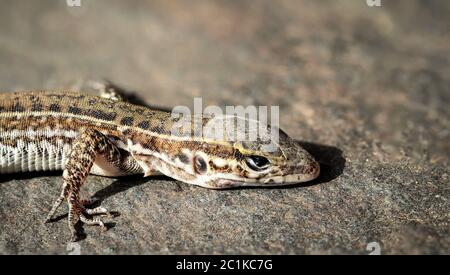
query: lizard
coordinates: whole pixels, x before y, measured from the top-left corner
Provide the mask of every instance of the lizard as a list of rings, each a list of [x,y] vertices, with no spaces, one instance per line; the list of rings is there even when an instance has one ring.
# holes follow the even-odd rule
[[[251,141],[208,139],[189,128],[185,133],[177,134],[171,131],[179,120],[170,113],[145,106],[132,104],[123,99],[121,95],[112,89],[99,95],[94,95],[66,90],[56,91],[23,91],[2,93],[0,99],[0,174],[33,172],[38,171],[62,171],[62,190],[48,214],[45,222],[50,222],[60,205],[66,200],[68,207],[68,222],[71,241],[79,240],[75,225],[79,222],[89,225],[96,225],[105,231],[107,228],[99,216],[110,214],[104,207],[88,208],[94,199],[83,200],[80,196],[80,190],[89,174],[110,177],[117,177],[137,174],[141,174],[145,177],[160,173],[176,180],[211,189],[222,189],[243,186],[283,186],[309,181],[317,178],[320,172],[320,165],[307,151],[280,129],[277,142],[272,150],[265,150],[261,140]],[[199,120],[193,120],[189,125],[193,128],[206,122],[212,122],[212,118],[206,116]]]

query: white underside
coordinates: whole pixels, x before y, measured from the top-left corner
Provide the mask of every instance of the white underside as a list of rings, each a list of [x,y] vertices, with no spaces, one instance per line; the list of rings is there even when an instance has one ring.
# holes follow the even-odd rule
[[[0,143],[0,173],[32,172],[37,171],[48,171],[63,170],[66,157],[70,152],[71,146],[62,142],[54,144],[44,140],[39,142],[39,144],[33,143],[26,143],[19,139],[17,142],[17,146],[13,147],[5,145]]]
[[[16,147],[7,146],[0,143],[0,174],[27,172],[52,171],[64,170],[65,164],[71,150],[71,145],[60,143],[54,144],[44,140],[39,142],[39,144],[33,143],[25,143],[20,140],[18,140]],[[124,174],[121,171],[109,163],[102,157],[98,157],[95,162],[91,170],[91,174],[106,176],[120,176]]]

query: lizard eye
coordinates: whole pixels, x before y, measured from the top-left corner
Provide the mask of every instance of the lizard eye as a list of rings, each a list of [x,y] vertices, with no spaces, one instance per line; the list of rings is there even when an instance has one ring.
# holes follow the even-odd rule
[[[252,156],[248,156],[245,160],[248,167],[255,171],[261,171],[269,167],[270,163],[270,162],[267,158],[260,156],[253,155]]]

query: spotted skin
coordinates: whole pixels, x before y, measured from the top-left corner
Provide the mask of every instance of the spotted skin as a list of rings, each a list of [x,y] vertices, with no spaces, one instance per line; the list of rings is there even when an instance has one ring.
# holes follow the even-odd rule
[[[86,206],[92,201],[80,199],[80,190],[89,174],[113,177],[140,174],[148,176],[160,173],[186,183],[212,189],[221,189],[242,186],[279,186],[298,183],[312,180],[319,175],[320,167],[313,157],[292,139],[280,130],[274,150],[266,150],[265,144],[261,140],[251,141],[243,141],[225,138],[212,138],[198,129],[219,129],[230,117],[220,116],[184,117],[142,106],[124,102],[116,91],[105,85],[100,97],[67,91],[21,92],[2,94],[0,98],[0,174],[37,171],[63,170],[63,188],[45,220],[50,221],[60,205],[66,200],[69,207],[69,227],[72,241],[77,239],[75,224],[80,221],[88,225],[97,225],[105,229],[104,224],[96,215],[109,213],[103,206],[91,209]],[[252,167],[254,157],[266,160],[267,166],[262,167]],[[179,131],[172,131],[187,118],[189,126]],[[239,134],[252,134],[245,129],[237,129]],[[262,132],[262,138],[272,137],[268,133]],[[228,137],[233,133],[224,132]],[[262,127],[268,129],[267,124]]]

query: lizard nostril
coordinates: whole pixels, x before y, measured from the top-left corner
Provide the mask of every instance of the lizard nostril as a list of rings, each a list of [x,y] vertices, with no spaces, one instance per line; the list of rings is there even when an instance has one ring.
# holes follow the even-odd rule
[[[318,162],[314,161],[311,165],[310,172],[310,174],[315,175],[317,177],[320,173],[320,164]]]

